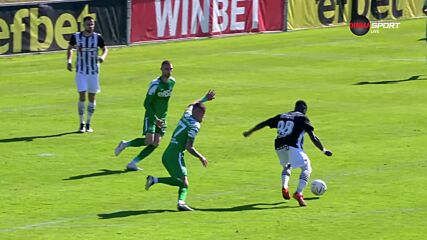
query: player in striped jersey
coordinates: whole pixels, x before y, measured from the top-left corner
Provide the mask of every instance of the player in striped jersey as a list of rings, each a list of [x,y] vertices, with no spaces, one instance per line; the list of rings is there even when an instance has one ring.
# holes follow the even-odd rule
[[[260,123],[250,130],[243,133],[244,137],[248,137],[254,132],[268,126],[271,128],[277,128],[277,137],[275,140],[275,148],[281,164],[283,166],[282,177],[282,195],[284,199],[289,200],[290,198],[288,186],[292,168],[301,168],[299,184],[293,196],[298,202],[301,207],[305,207],[306,205],[303,197],[303,193],[308,181],[312,170],[310,160],[303,150],[304,134],[307,132],[314,145],[322,151],[327,156],[332,156],[332,152],[324,148],[319,138],[313,133],[314,129],[306,115],[307,105],[304,100],[298,100],[295,105],[294,111],[277,115]]]
[[[138,138],[128,141],[122,140],[115,149],[115,155],[118,156],[126,147],[137,147],[146,146],[132,161],[127,164],[126,169],[132,171],[143,170],[137,166],[139,162],[151,154],[159,145],[162,138],[166,131],[167,125],[167,119],[168,103],[172,93],[176,80],[171,75],[173,70],[173,66],[171,62],[166,60],[161,63],[161,69],[162,75],[155,79],[151,82],[144,102],[145,112],[143,132],[144,138]]]
[[[195,138],[199,131],[206,109],[204,102],[213,100],[215,97],[215,91],[210,90],[203,98],[189,105],[173,134],[170,142],[162,157],[162,162],[171,177],[163,177],[159,178],[151,176],[147,176],[146,189],[147,190],[154,184],[159,183],[179,187],[178,199],[178,203],[177,207],[179,211],[194,211],[185,202],[188,190],[189,182],[188,183],[187,171],[184,160],[184,153],[186,150],[192,155],[198,158],[204,167],[207,167],[208,162],[206,158],[194,148],[194,144]]]
[[[99,64],[104,62],[108,54],[108,50],[101,35],[98,33],[94,32],[95,22],[91,16],[86,16],[84,19],[84,31],[75,33],[71,37],[67,51],[67,69],[72,72],[72,50],[76,49],[77,53],[76,66],[76,75],[75,80],[79,94],[78,113],[80,120],[79,132],[93,132],[91,125],[91,120],[96,107],[96,101],[95,99],[96,93],[100,92],[99,77],[99,72],[100,68]],[[86,92],[88,92],[88,98],[87,115],[86,124],[84,121],[84,113],[86,96]],[[102,51],[102,55],[99,57],[99,47]]]

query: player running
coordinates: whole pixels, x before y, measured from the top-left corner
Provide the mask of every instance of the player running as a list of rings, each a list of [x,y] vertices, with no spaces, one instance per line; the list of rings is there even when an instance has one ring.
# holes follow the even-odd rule
[[[277,128],[277,137],[275,140],[275,148],[281,164],[283,166],[282,177],[282,195],[284,199],[289,200],[290,198],[288,186],[292,168],[301,168],[301,172],[298,187],[292,197],[296,199],[301,207],[305,207],[307,205],[304,200],[303,193],[312,171],[310,160],[303,150],[304,133],[307,132],[314,145],[322,151],[327,156],[332,156],[332,152],[324,148],[319,138],[313,133],[314,129],[306,115],[307,109],[307,104],[302,99],[296,102],[294,111],[278,115],[260,123],[250,130],[243,133],[246,138],[254,132],[268,126],[271,128]]]
[[[138,163],[148,156],[158,147],[161,140],[166,131],[167,125],[167,119],[168,103],[172,93],[176,80],[171,75],[173,70],[173,66],[171,62],[166,60],[161,63],[161,69],[162,75],[155,79],[151,82],[144,102],[145,112],[143,131],[143,135],[146,138],[137,138],[129,141],[122,140],[115,149],[115,155],[118,156],[126,147],[137,147],[146,146],[132,161],[127,164],[126,169],[132,171],[143,170],[137,166]]]
[[[71,37],[67,51],[67,69],[72,72],[72,49],[76,48],[77,52],[76,69],[76,75],[75,80],[79,94],[78,111],[80,122],[79,132],[83,133],[86,132],[93,132],[91,125],[91,120],[96,108],[96,101],[95,99],[96,93],[100,92],[99,73],[100,68],[99,64],[104,62],[108,54],[108,50],[101,35],[98,33],[94,32],[95,22],[91,16],[86,16],[83,20],[85,29],[84,31],[75,33]],[[88,92],[88,98],[89,102],[87,108],[87,115],[86,124],[84,121],[84,115],[86,92]],[[102,51],[102,56],[97,55],[100,47]]]
[[[159,183],[179,187],[178,202],[177,207],[179,211],[194,211],[185,202],[187,195],[189,183],[187,175],[187,171],[184,160],[184,153],[186,150],[192,155],[198,158],[204,167],[207,167],[208,161],[202,154],[197,151],[193,145],[197,134],[198,134],[206,109],[204,102],[213,100],[215,97],[215,91],[210,90],[203,98],[189,105],[183,116],[180,120],[177,127],[174,132],[170,142],[162,157],[162,161],[164,166],[170,175],[170,177],[159,177],[148,176],[146,183],[146,191],[154,184]]]

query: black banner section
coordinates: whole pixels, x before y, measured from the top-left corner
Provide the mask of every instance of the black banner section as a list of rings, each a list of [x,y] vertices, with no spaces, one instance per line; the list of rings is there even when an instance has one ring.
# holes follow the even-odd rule
[[[101,33],[107,45],[118,45],[127,44],[127,0],[91,0],[87,1],[66,2],[41,4],[34,3],[8,6],[0,6],[0,54],[51,51],[65,49],[68,47],[68,40],[73,33],[83,30],[83,19],[86,15],[94,17],[96,21],[95,31]]]

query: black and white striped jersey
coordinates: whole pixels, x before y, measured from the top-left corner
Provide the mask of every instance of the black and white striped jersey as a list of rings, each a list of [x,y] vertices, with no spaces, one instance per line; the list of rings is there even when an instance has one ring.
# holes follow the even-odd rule
[[[99,73],[98,54],[99,48],[104,48],[105,44],[103,38],[99,33],[93,32],[90,36],[86,36],[81,32],[77,32],[71,36],[69,43],[71,46],[75,46],[77,51],[76,72],[82,74],[90,75]]]
[[[313,131],[314,129],[306,115],[300,112],[292,111],[284,114],[280,114],[265,121],[266,125],[272,128],[277,128],[277,137],[275,140],[275,148],[278,149],[282,148],[286,146],[291,146],[297,148],[303,148],[304,137],[304,133],[308,131]]]

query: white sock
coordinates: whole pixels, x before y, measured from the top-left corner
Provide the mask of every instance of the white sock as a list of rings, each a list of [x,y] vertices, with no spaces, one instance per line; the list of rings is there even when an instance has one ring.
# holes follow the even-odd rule
[[[310,176],[310,171],[306,170],[303,170],[300,175],[300,177],[298,187],[296,191],[297,192],[301,194],[302,194],[306,186]]]
[[[181,200],[178,200],[178,205],[185,205],[185,201]]]
[[[86,123],[89,124],[90,124],[91,120],[96,108],[96,100],[94,103],[90,102],[88,103],[87,112],[87,119]]]
[[[85,102],[81,101],[79,101],[78,104],[78,114],[80,119],[80,123],[84,123],[84,114]]]
[[[153,177],[153,181],[154,183],[158,183],[158,178],[157,177]]]
[[[282,187],[284,188],[288,188],[289,181],[291,174],[291,169],[290,165],[284,168],[283,169],[281,177],[282,177]]]
[[[290,177],[287,175],[282,175],[282,187],[284,188],[288,188],[288,185]]]

